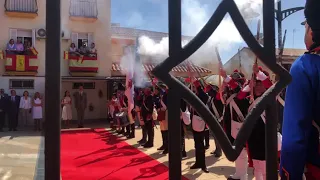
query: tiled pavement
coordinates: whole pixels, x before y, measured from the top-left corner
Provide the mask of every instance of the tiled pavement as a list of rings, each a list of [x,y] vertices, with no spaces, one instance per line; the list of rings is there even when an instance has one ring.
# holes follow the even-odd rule
[[[29,131],[19,131],[15,132],[0,132],[0,180],[33,180],[35,179],[37,161],[41,161],[41,157],[39,160],[39,146],[42,139],[40,133]],[[44,179],[43,176],[38,180]],[[43,155],[42,160],[43,162]]]
[[[44,138],[38,133],[30,131],[19,131],[15,132],[0,132],[0,180],[44,180]],[[218,159],[213,157],[210,153],[214,147],[214,143],[212,139],[210,142],[211,148],[206,153],[206,163],[210,172],[208,174],[195,170],[190,170],[189,168],[194,162],[194,143],[191,136],[190,139],[186,139],[186,148],[188,157],[182,161],[182,172],[189,180],[225,180],[234,170],[234,163],[230,162],[223,156]],[[159,128],[155,130],[155,147],[148,149],[144,149],[138,146],[137,142],[141,137],[141,129],[136,129],[136,139],[126,140],[127,142],[162,163],[168,166],[168,156],[161,155],[156,149],[161,145],[161,136]],[[250,179],[252,179],[252,170],[249,171]],[[98,127],[97,125],[92,127]]]

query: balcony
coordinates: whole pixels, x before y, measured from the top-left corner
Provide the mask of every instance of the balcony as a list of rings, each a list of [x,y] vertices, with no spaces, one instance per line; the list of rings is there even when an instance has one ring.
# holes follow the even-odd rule
[[[64,53],[64,59],[69,61],[69,72],[71,76],[96,76],[96,75],[98,71],[98,65],[97,56],[93,57],[80,55],[75,55],[66,51]]]
[[[70,19],[76,21],[95,22],[97,19],[98,14],[97,5],[97,0],[71,0],[70,3]]]
[[[38,11],[37,0],[5,0],[5,6],[4,4],[5,10],[5,14],[10,17],[29,18],[34,18],[38,16]]]
[[[5,73],[4,75],[14,76],[18,75],[23,76],[34,76],[37,74],[38,68],[38,59],[37,55],[38,53],[34,48],[30,48],[30,51],[26,52],[22,52],[16,53],[18,52],[6,51],[5,55],[4,52],[0,50],[0,59],[4,59],[5,61]]]

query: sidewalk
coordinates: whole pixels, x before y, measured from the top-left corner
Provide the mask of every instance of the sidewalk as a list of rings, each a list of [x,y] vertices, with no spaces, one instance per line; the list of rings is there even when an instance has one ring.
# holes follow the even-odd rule
[[[43,139],[39,133],[28,130],[28,131],[3,132],[0,132],[0,180],[43,180],[44,178],[43,174],[37,175],[37,165],[41,169],[39,162],[43,161],[42,165],[44,164],[43,151],[41,156],[39,156],[39,148],[40,144]]]

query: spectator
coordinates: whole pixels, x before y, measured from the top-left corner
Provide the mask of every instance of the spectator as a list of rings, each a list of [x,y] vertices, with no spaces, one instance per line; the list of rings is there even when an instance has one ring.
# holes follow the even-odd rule
[[[28,119],[29,119],[28,117],[31,112],[31,107],[32,109],[31,102],[31,97],[30,99],[28,91],[24,91],[23,96],[21,98],[19,108],[20,106],[21,112],[22,122],[24,122],[26,127],[28,124]]]

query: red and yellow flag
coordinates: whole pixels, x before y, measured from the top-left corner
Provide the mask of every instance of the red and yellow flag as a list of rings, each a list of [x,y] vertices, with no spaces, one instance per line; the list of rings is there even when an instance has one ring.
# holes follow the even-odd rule
[[[67,60],[69,59],[69,52],[68,51],[64,51],[64,59]]]
[[[31,52],[35,55],[39,55],[38,54],[37,50],[33,47],[30,48]]]
[[[25,55],[16,55],[16,71],[25,71]]]

